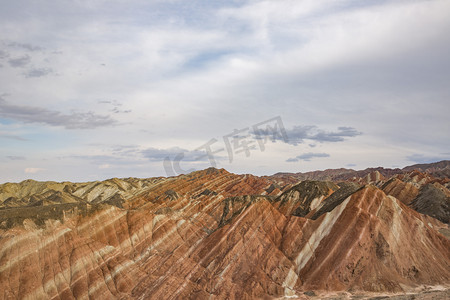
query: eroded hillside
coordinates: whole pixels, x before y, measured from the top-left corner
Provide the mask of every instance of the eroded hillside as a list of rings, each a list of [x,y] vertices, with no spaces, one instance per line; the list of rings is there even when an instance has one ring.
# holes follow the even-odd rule
[[[114,179],[102,182],[80,183],[43,183],[30,181],[0,186],[2,205],[0,212],[0,298],[67,299],[245,299],[290,297],[295,298],[324,297],[331,292],[346,295],[373,295],[401,293],[415,293],[428,289],[447,289],[450,284],[450,241],[444,236],[449,230],[444,218],[448,212],[448,188],[431,176],[418,172],[387,179],[380,176],[369,176],[370,183],[307,181],[283,184],[276,178],[232,174],[224,170],[210,169],[176,177],[143,179]],[[435,203],[437,194],[444,197]],[[443,218],[438,213],[444,211]]]

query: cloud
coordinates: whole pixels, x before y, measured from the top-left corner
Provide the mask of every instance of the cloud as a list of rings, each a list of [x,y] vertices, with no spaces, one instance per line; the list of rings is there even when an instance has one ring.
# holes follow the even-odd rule
[[[432,156],[420,154],[413,154],[406,157],[407,160],[410,161],[417,163],[428,163],[437,162],[446,159],[448,159],[448,155],[447,157],[439,156]]]
[[[123,113],[128,114],[126,113],[131,113],[132,111],[128,109],[129,110],[123,110],[119,108],[123,106],[123,103],[122,103],[117,100],[98,100],[97,103],[102,104],[108,104],[114,107],[110,110],[111,112],[116,114]]]
[[[107,155],[72,155],[65,157],[60,157],[63,158],[70,158],[87,160],[98,161],[112,161],[117,158],[113,157],[115,156]]]
[[[362,133],[351,127],[338,127],[338,131],[336,132],[329,132],[323,131],[321,130],[309,137],[309,139],[314,140],[320,142],[337,142],[344,141],[345,136],[346,137],[354,137],[362,134]]]
[[[209,166],[213,167],[217,167],[216,160],[224,160],[225,158],[217,155],[212,151],[210,152],[196,149],[191,151],[177,147],[174,147],[165,149],[149,148],[142,151],[143,156],[153,162],[161,162],[165,170],[166,176],[174,176],[178,174],[186,174],[195,171],[197,167],[205,168]],[[183,169],[180,165],[180,163],[187,166],[189,169]],[[194,168],[189,168],[190,167],[196,167]]]
[[[27,159],[23,156],[7,156],[7,158],[14,161],[21,160],[25,160]]]
[[[299,155],[294,158],[290,158],[285,161],[288,162],[297,162],[301,160],[306,161],[311,161],[312,158],[319,158],[330,157],[330,155],[326,153],[314,153],[311,152],[300,155]]]
[[[38,123],[51,126],[61,126],[67,129],[93,129],[101,127],[116,125],[117,121],[106,115],[99,115],[92,112],[72,112],[69,114],[64,114],[58,111],[49,110],[41,107],[16,105],[7,103],[4,99],[0,98],[0,117],[14,120],[26,123]]]
[[[327,131],[320,129],[317,126],[311,125],[309,126],[295,126],[291,129],[287,129],[286,132],[289,139],[289,144],[297,145],[304,142],[305,139],[310,140],[321,143],[328,142],[339,142],[344,141],[346,137],[353,137],[363,134],[352,127],[338,127],[338,131],[332,132]],[[311,148],[312,147],[310,143]]]
[[[9,55],[9,53],[5,51],[0,49],[0,59],[3,59],[8,57]]]
[[[42,77],[47,75],[53,73],[53,70],[50,68],[32,68],[25,73],[25,75],[27,78],[38,77]]]
[[[191,151],[177,147],[173,147],[166,149],[149,148],[142,151],[142,155],[151,161],[156,162],[160,162],[163,164],[166,176],[174,176],[177,174],[186,174],[195,171],[196,168],[183,169],[180,165],[180,162],[189,167],[199,167],[204,168],[209,166],[213,167],[217,167],[216,160],[224,160],[224,157],[216,155],[214,152],[195,150]]]
[[[377,165],[406,164],[405,158],[409,153],[437,154],[450,151],[450,140],[445,129],[449,127],[448,109],[450,64],[449,1],[442,0],[418,1],[301,1],[208,1],[207,5],[194,2],[187,4],[182,1],[97,1],[77,1],[34,4],[32,20],[21,1],[7,1],[0,13],[0,28],[5,28],[2,33],[0,79],[2,90],[14,93],[14,98],[0,104],[0,123],[7,114],[11,120],[51,126],[100,128],[102,122],[125,125],[82,134],[75,132],[53,130],[39,126],[24,126],[17,121],[0,128],[10,136],[1,136],[3,155],[19,153],[27,157],[29,164],[55,170],[32,160],[36,149],[59,156],[75,153],[87,155],[94,153],[111,154],[110,160],[72,160],[68,173],[84,176],[86,166],[109,164],[116,170],[114,160],[127,161],[127,156],[141,159],[153,175],[160,175],[155,157],[162,159],[167,154],[174,160],[177,151],[153,152],[144,158],[141,152],[149,147],[162,148],[177,145],[191,162],[184,165],[201,165],[194,161],[199,154],[186,150],[212,137],[219,138],[237,128],[245,128],[274,115],[282,116],[291,144],[276,142],[262,154],[254,155],[242,164],[229,164],[230,171],[270,173],[279,171],[280,162],[308,151],[329,153],[333,159],[312,158],[308,168],[335,168],[352,161],[362,168]],[[99,151],[84,146],[94,142],[109,146],[116,143],[133,144],[138,148]],[[16,133],[34,140],[20,144],[11,135]],[[25,58],[16,62],[23,67],[12,68],[7,60]],[[23,177],[23,166],[19,160],[14,168]],[[27,78],[24,74],[33,70],[37,77]],[[70,112],[69,107],[83,107],[82,111]],[[138,168],[134,165],[126,170],[131,174]],[[85,111],[92,111],[93,125]],[[293,171],[299,164],[286,164]],[[2,178],[15,176],[5,171]],[[54,70],[47,74],[38,68]],[[123,107],[113,101],[120,98]],[[265,171],[257,168],[266,165]],[[95,118],[103,114],[105,119]]]
[[[297,158],[290,158],[285,161],[287,162],[297,162],[300,160]]]
[[[29,167],[31,168],[27,168],[23,171],[27,174],[33,174],[46,170],[43,168],[37,168]]]
[[[117,106],[121,106],[123,105],[120,101],[116,100],[98,100],[97,102],[100,104],[109,104],[116,107]]]
[[[73,155],[62,157],[60,159],[73,159],[84,160],[88,161],[92,164],[98,165],[99,167],[102,166],[107,169],[106,164],[110,167],[120,165],[131,165],[137,163],[142,163],[142,159],[140,162],[137,156],[132,156],[127,157],[119,156],[106,154],[108,155]]]
[[[130,110],[121,110],[116,107],[115,107],[110,111],[116,114],[121,113],[125,113],[125,114],[133,112]]]
[[[119,155],[112,153],[101,155],[82,155],[84,154],[76,155],[71,155],[59,157],[58,159],[70,161],[78,160],[80,164],[86,164],[86,163],[90,166],[95,166],[101,170],[128,169],[137,168],[142,166],[148,164],[148,161],[143,158],[139,153],[134,153],[127,156],[123,155]],[[98,151],[98,148],[91,150]]]
[[[43,49],[42,47],[33,45],[28,43],[11,42],[7,44],[8,47],[15,48],[19,48],[32,52],[38,51],[42,51]]]
[[[182,159],[180,160],[192,162],[197,161],[208,161],[208,156],[206,151],[195,150],[191,151],[182,148],[176,147],[169,148],[165,149],[160,149],[151,147],[141,151],[142,155],[151,161],[164,161],[164,159],[168,158],[172,160],[179,158],[183,155]]]
[[[22,137],[17,135],[13,135],[8,133],[0,132],[0,138],[10,139],[20,141],[28,141],[28,139]]]
[[[111,148],[111,150],[112,154],[120,156],[130,157],[131,156],[135,156],[133,157],[139,156],[142,154],[139,146],[135,145],[113,145]]]
[[[23,67],[29,64],[31,60],[31,58],[29,55],[25,55],[23,56],[7,60],[10,65],[11,66],[17,68]]]

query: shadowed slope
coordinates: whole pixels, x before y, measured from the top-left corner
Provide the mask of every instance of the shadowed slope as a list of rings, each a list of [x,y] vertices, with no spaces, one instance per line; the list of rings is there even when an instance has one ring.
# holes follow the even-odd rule
[[[319,206],[323,199],[327,197],[339,188],[337,185],[331,182],[313,181],[305,180],[282,193],[275,201],[275,205],[284,215],[306,216],[310,211],[315,209]]]

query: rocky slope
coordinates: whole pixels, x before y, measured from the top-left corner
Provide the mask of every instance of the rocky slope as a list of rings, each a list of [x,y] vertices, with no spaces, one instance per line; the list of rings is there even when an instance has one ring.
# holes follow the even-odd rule
[[[428,192],[423,188],[430,184],[440,190],[445,187],[436,182],[419,179],[413,190],[408,184],[414,180],[407,176],[368,184],[306,181],[283,187],[266,178],[235,174],[213,168],[175,177],[140,180],[129,179],[77,184],[24,182],[21,187],[0,185],[3,202],[14,197],[0,211],[0,299],[256,299],[325,297],[331,293],[345,293],[359,297],[421,291],[432,288],[446,289],[450,287],[450,242],[442,233],[448,231],[448,225],[414,210],[413,204],[427,202]],[[418,194],[409,202],[395,198],[391,193],[408,200],[408,189]],[[55,200],[46,194],[58,195]]]
[[[431,216],[447,224],[450,222],[450,191],[448,188],[448,178],[440,179],[435,178],[428,173],[424,173],[414,170],[414,171],[401,175],[397,175],[385,182],[380,182],[378,183],[383,191],[387,194],[395,197],[418,212]]]

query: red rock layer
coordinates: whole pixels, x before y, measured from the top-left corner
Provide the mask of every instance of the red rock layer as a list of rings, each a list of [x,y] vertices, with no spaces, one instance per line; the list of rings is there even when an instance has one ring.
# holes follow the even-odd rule
[[[208,197],[218,195],[224,198],[243,195],[266,195],[272,183],[269,180],[251,175],[238,175],[230,173],[223,169],[217,169],[211,168],[206,170],[194,172],[189,174],[171,178],[155,186],[147,192],[139,195],[140,196],[124,204],[126,208],[131,208],[142,207],[146,205],[151,207],[155,204],[165,203],[169,199],[178,202],[191,199],[199,199],[204,196]],[[277,189],[273,189],[270,194],[277,195],[281,192]]]
[[[371,184],[377,183],[385,180],[385,177],[378,171],[374,171],[366,175],[362,181],[362,183]]]
[[[0,232],[0,298],[9,299],[21,298],[102,299],[120,298],[151,299],[248,299],[302,295],[307,290],[392,292],[408,290],[421,285],[450,285],[450,242],[437,231],[443,224],[429,217],[421,215],[374,186],[365,187],[345,199],[340,199],[331,210],[320,215],[315,220],[284,214],[278,210],[272,198],[265,196],[244,196],[243,194],[264,194],[271,183],[264,179],[246,175],[239,176],[220,170],[207,170],[166,180],[123,204],[125,209],[107,205],[85,216],[66,216],[64,223],[48,220],[45,226],[39,228],[27,221],[25,225]]]
[[[5,299],[85,299],[89,298],[104,299],[119,297],[128,297],[134,285],[134,280],[144,275],[132,261],[124,256],[119,249],[89,237],[82,237],[77,233],[75,228],[71,228],[58,222],[49,222],[45,229],[38,229],[31,225],[24,228],[16,228],[2,234],[0,252],[0,298]]]
[[[445,283],[449,275],[450,260],[449,241],[435,231],[429,219],[412,210],[394,198],[387,196],[377,188],[367,187],[354,194],[329,214],[323,215],[319,220],[328,234],[319,235],[321,239],[314,250],[312,258],[300,268],[299,276],[302,281],[301,288],[306,289],[347,289],[371,291],[400,291],[407,287],[412,287],[419,283],[428,284]],[[316,229],[314,233],[324,231]]]
[[[387,182],[382,188],[385,193],[394,197],[398,199],[405,204],[408,205],[418,196],[419,190],[416,186],[409,182],[404,182],[396,178],[393,178]]]

